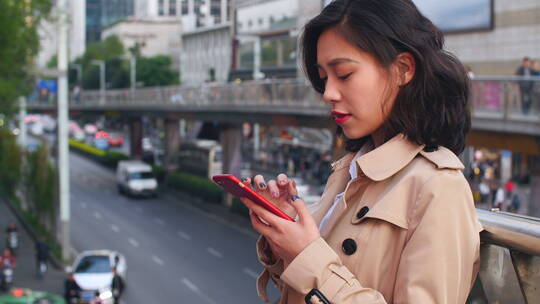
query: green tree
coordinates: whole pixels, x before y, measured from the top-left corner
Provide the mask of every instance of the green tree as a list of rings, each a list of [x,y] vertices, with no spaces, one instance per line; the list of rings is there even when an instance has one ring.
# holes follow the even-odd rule
[[[8,114],[12,114],[15,108],[15,103],[18,96],[30,93],[33,85],[33,80],[30,72],[35,56],[39,50],[39,38],[37,29],[41,21],[48,16],[53,1],[47,0],[32,0],[28,1],[14,0],[0,0],[0,108],[3,113]]]
[[[128,64],[124,62],[125,60],[121,58],[125,53],[124,47],[120,40],[117,36],[111,36],[103,41],[93,43],[88,46],[84,54],[79,58],[75,60],[75,63],[82,64],[83,71],[82,80],[82,87],[85,89],[99,89],[100,81],[100,71],[98,66],[92,63],[93,60],[104,60],[105,64],[107,88],[111,89],[121,88],[125,88],[129,86],[129,69]],[[76,81],[76,74],[71,73],[70,82],[73,86]]]
[[[163,86],[179,84],[178,73],[174,71],[170,68],[172,61],[169,56],[158,55],[150,58],[141,57],[137,58],[137,81],[142,82],[144,87],[159,86]]]
[[[53,167],[49,161],[49,156],[47,144],[43,144],[34,152],[29,153],[28,160],[28,171],[27,186],[30,202],[30,212],[33,216],[37,217],[40,223],[46,227],[52,227],[54,223],[55,205],[56,177],[56,173]]]
[[[0,192],[10,198],[14,196],[21,177],[21,151],[16,141],[16,137],[6,128],[0,128]]]

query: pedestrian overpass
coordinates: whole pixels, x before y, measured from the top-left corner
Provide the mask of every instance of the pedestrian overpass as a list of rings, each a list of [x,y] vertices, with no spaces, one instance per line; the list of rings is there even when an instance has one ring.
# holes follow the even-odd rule
[[[147,88],[131,90],[84,91],[78,96],[70,96],[70,113],[85,112],[119,115],[128,117],[153,116],[169,119],[182,119],[206,121],[216,121],[233,124],[244,122],[258,123],[262,125],[282,125],[327,128],[332,126],[332,122],[329,118],[329,106],[322,101],[320,95],[315,92],[306,81],[299,79],[281,79],[219,84],[207,84],[197,87],[184,87],[178,86]],[[472,80],[472,131],[469,137],[469,145],[509,150],[530,154],[540,154],[540,149],[537,139],[540,135],[540,80],[536,81],[534,87],[539,90],[533,92],[533,103],[530,111],[525,114],[521,104],[522,96],[519,85],[519,81],[513,78],[485,77]],[[55,110],[55,104],[34,102],[28,102],[29,111],[50,112]]]

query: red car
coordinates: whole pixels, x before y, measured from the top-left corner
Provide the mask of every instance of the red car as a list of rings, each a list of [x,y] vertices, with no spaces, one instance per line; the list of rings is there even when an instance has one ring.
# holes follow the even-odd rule
[[[123,139],[121,135],[110,133],[109,136],[108,141],[110,146],[122,146],[123,144]]]

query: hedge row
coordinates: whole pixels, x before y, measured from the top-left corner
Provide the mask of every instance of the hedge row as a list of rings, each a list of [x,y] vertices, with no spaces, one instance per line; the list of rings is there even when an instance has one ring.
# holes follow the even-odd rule
[[[204,177],[183,172],[166,173],[164,169],[158,166],[153,166],[154,173],[159,182],[164,181],[165,185],[170,188],[191,194],[191,195],[200,197],[209,202],[218,204],[222,203],[224,191],[212,181]],[[121,153],[115,152],[110,152],[98,149],[70,138],[69,143],[71,148],[107,166],[115,168],[119,160],[129,159],[129,157]],[[246,215],[248,215],[248,210],[239,199],[234,198],[230,211]]]
[[[218,204],[222,203],[224,192],[222,189],[209,179],[188,173],[178,172],[166,174],[165,181],[165,185],[170,188],[191,194],[191,195],[200,197],[209,202]],[[239,213],[245,215],[249,214],[247,207],[237,198],[233,198],[232,205],[230,209],[231,212]]]
[[[198,196],[212,203],[216,203],[218,204],[222,202],[223,194],[222,189],[211,181],[205,178],[186,173],[174,172],[167,175],[165,179],[165,185],[173,189],[182,191],[193,195]]]
[[[69,139],[69,144],[72,149],[104,165],[112,168],[116,168],[118,162],[122,160],[128,160],[129,156],[119,152],[108,151],[102,150],[81,142],[77,141],[73,139]]]

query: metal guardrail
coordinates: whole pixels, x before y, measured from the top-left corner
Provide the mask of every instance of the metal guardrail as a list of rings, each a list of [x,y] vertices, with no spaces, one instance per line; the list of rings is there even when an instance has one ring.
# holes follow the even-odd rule
[[[328,116],[329,106],[322,101],[320,95],[314,91],[305,79],[266,79],[258,81],[247,81],[239,83],[206,83],[197,87],[167,86],[136,89],[107,90],[103,93],[98,90],[82,91],[78,96],[70,94],[71,108],[77,110],[161,110],[224,112],[291,113],[323,117]],[[522,133],[540,135],[537,125],[540,121],[540,77],[495,76],[475,77],[471,82],[471,101],[473,116],[478,123],[487,122],[484,126],[478,124],[476,128],[484,129],[493,127],[493,121],[501,121],[518,123],[512,127]],[[54,104],[30,99],[28,105],[29,109],[46,109],[53,108]],[[496,124],[501,130],[510,128],[504,124]]]
[[[540,303],[540,219],[502,212],[495,212],[477,209],[477,214],[484,228],[481,234],[481,262],[478,280],[471,294],[474,303],[526,303]]]

